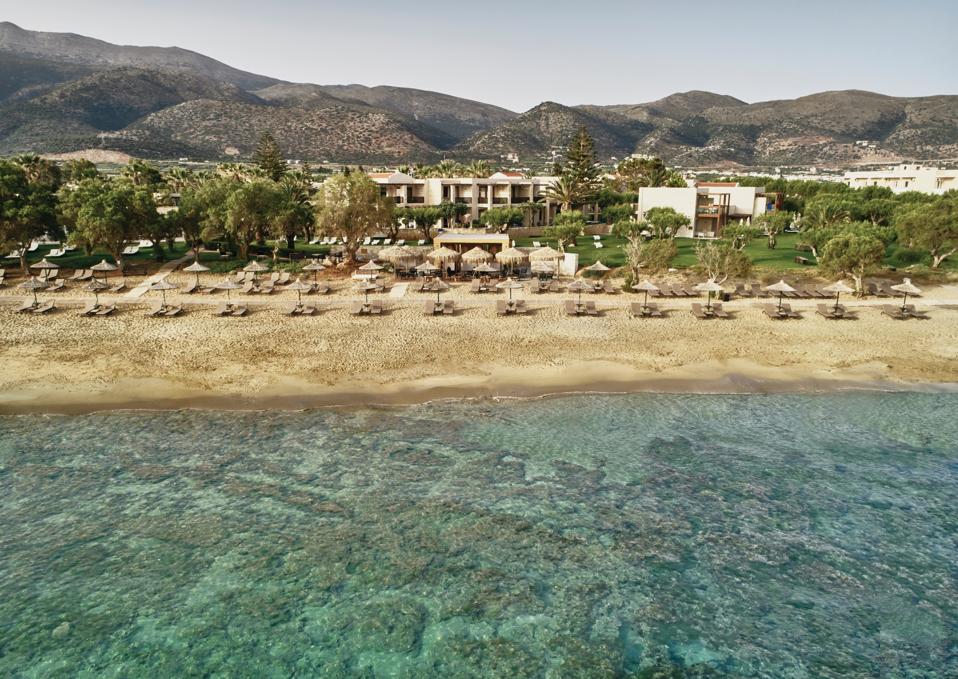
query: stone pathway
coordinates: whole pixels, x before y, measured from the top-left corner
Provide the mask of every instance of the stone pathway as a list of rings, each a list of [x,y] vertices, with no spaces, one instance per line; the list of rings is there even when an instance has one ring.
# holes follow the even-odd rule
[[[389,293],[389,298],[400,298],[404,297],[407,291],[409,284],[407,283],[398,283],[393,285]]]
[[[161,280],[176,269],[181,264],[194,258],[191,252],[178,259],[168,262],[161,267],[155,274],[147,278],[137,286],[132,289],[121,298],[121,301],[125,301],[129,302],[138,300],[141,297],[149,290],[151,285]]]

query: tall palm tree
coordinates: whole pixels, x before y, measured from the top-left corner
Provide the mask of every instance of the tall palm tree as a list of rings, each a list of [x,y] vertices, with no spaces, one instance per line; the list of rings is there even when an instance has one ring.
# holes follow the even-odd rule
[[[559,204],[562,212],[570,210],[578,201],[580,197],[580,192],[578,187],[566,177],[559,177],[543,190],[542,195],[546,199]]]
[[[462,175],[462,167],[454,161],[448,159],[444,159],[435,166],[435,176],[442,178],[454,178]]]
[[[493,172],[492,168],[488,162],[484,160],[476,160],[469,164],[465,169],[470,177],[483,178],[488,178]]]

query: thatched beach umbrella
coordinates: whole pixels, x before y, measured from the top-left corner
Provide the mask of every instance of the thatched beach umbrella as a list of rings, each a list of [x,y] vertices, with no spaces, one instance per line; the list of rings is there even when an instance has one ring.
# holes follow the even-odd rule
[[[600,259],[596,261],[596,262],[589,266],[584,268],[584,271],[599,272],[606,272],[610,270],[610,268],[603,264]]]
[[[847,285],[842,281],[836,282],[821,289],[825,292],[837,294],[836,295],[834,310],[837,312],[839,305],[840,294],[844,293],[849,294],[854,292],[854,289]]]
[[[105,275],[103,277],[105,281],[108,272],[114,271],[118,268],[116,265],[109,263],[104,259],[101,262],[91,267],[91,271],[99,273],[101,272]]]
[[[312,259],[309,264],[305,265],[302,269],[302,271],[308,271],[312,272],[314,282],[318,281],[317,280],[318,272],[325,270],[325,266],[317,260]]]
[[[545,261],[556,260],[562,258],[563,254],[556,250],[548,246],[534,250],[529,256],[530,261]]]
[[[381,260],[386,261],[394,265],[415,260],[417,257],[416,253],[406,246],[390,246],[380,250],[377,254],[377,258]]]
[[[578,303],[581,303],[581,298],[582,292],[587,290],[590,291],[594,290],[592,285],[580,279],[577,279],[568,285],[568,291],[578,292]]]
[[[199,286],[199,273],[204,272],[210,271],[209,267],[201,264],[197,261],[196,261],[183,269],[184,272],[190,272],[195,274],[195,282],[196,286]]]
[[[377,264],[376,264],[375,260],[371,260],[358,268],[357,271],[363,272],[365,274],[369,274],[374,275],[378,274],[378,272],[383,270],[383,267]]]
[[[534,261],[531,265],[531,270],[533,273],[553,275],[556,273],[556,266],[554,262],[542,261]]]
[[[46,283],[38,279],[31,277],[30,279],[18,285],[19,288],[32,291],[34,296],[34,306],[38,305],[37,291],[45,289],[48,287]]]
[[[263,272],[268,271],[268,267],[267,267],[262,264],[257,260],[253,260],[243,267],[242,271],[247,272],[259,273]]]
[[[95,297],[95,304],[99,306],[98,294],[102,291],[110,288],[109,284],[93,279],[83,288],[86,290],[94,293]]]
[[[450,289],[450,286],[442,280],[436,280],[432,287],[437,295],[437,305],[440,301],[440,293]]]
[[[794,288],[782,280],[777,283],[766,287],[766,290],[770,292],[777,292],[779,296],[778,310],[781,312],[784,293],[796,292]]]
[[[39,262],[29,265],[29,268],[34,269],[47,270],[60,269],[59,265],[49,262],[46,258],[42,258]]]
[[[656,292],[660,289],[650,281],[646,280],[632,286],[632,290],[643,291],[644,293],[644,297],[643,306],[647,306],[648,298],[648,294],[651,292]]]
[[[312,286],[309,284],[304,282],[298,277],[294,282],[285,287],[287,288],[285,289],[297,291],[298,297],[298,303],[302,304],[301,303],[302,299],[302,292],[312,290]]]
[[[448,262],[456,262],[460,257],[459,253],[449,248],[443,246],[427,253],[426,258],[431,261],[440,265],[444,268]]]
[[[417,273],[425,274],[429,274],[434,273],[439,271],[439,267],[438,267],[431,262],[427,261],[415,267]]]
[[[222,290],[226,290],[227,294],[227,304],[230,305],[230,291],[232,290],[241,289],[243,286],[229,279],[225,279],[214,286],[216,290],[217,289]]]
[[[723,289],[722,286],[715,282],[713,278],[707,281],[694,286],[694,290],[707,292],[708,296],[706,309],[711,310],[711,303],[713,294],[721,293]]]
[[[507,279],[499,283],[494,286],[498,289],[505,289],[509,290],[509,299],[511,302],[512,298],[513,290],[519,289],[523,289],[524,285],[513,278],[507,278]]]
[[[163,296],[163,306],[166,307],[166,299],[165,295],[167,290],[177,289],[176,285],[164,279],[163,279],[150,285],[150,290],[155,291],[161,291]]]
[[[364,280],[357,284],[354,288],[356,290],[364,293],[365,302],[368,303],[368,296],[369,292],[374,291],[378,289],[376,285],[366,280]]]
[[[474,273],[484,274],[487,273],[494,273],[498,271],[497,269],[488,263],[485,262],[480,264],[473,269]]]
[[[903,293],[903,298],[902,311],[905,311],[908,295],[920,295],[921,290],[912,284],[909,278],[904,278],[903,283],[897,285],[891,286],[892,290]]]
[[[491,253],[477,246],[464,253],[461,258],[464,263],[477,264],[491,261],[494,257]]]
[[[501,251],[495,255],[495,259],[502,264],[512,265],[523,262],[529,258],[529,255],[523,251],[511,246]]]

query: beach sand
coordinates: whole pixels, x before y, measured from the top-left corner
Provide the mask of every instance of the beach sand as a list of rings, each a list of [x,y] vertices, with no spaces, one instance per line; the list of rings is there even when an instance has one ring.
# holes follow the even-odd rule
[[[930,311],[930,321],[895,321],[880,315],[878,304],[895,301],[847,300],[848,308],[859,310],[859,321],[830,321],[815,315],[815,301],[791,300],[792,307],[803,312],[802,320],[774,321],[761,314],[760,300],[744,299],[725,303],[735,319],[699,321],[689,313],[691,300],[659,301],[670,313],[663,319],[632,319],[627,305],[643,298],[636,294],[592,295],[603,316],[571,318],[561,314],[560,303],[573,295],[519,293],[533,310],[524,317],[496,317],[494,304],[506,294],[471,295],[466,284],[458,284],[443,298],[456,300],[459,311],[454,317],[425,317],[421,303],[436,296],[401,289],[380,296],[389,310],[381,317],[352,317],[348,311],[349,301],[357,297],[342,280],[332,295],[308,299],[324,309],[314,317],[286,317],[281,311],[297,299],[291,290],[267,296],[233,297],[251,305],[246,318],[214,318],[212,310],[226,295],[167,295],[186,306],[183,317],[147,319],[143,311],[160,294],[152,292],[135,302],[108,295],[100,301],[119,301],[120,313],[107,318],[80,318],[77,311],[90,294],[77,288],[50,295],[61,309],[47,317],[13,313],[13,302],[24,299],[23,292],[7,287],[0,295],[0,397],[0,413],[75,412],[128,407],[298,408],[329,405],[408,403],[447,397],[533,396],[572,391],[673,391],[736,392],[914,387],[958,382],[958,291],[953,287],[930,288],[916,304]],[[182,285],[189,276],[178,272],[169,279]]]

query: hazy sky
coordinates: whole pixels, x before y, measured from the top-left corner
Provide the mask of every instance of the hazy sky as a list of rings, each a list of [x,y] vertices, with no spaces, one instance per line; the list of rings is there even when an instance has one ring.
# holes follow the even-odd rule
[[[864,89],[905,96],[958,93],[958,0],[803,0],[794,2],[599,0],[484,0],[463,2],[430,0],[219,0],[6,0],[0,17],[30,29],[74,32],[122,44],[174,45],[198,51],[242,69],[296,82],[385,84],[429,89],[483,101],[522,111],[548,99],[566,104],[639,103],[691,88],[730,94],[749,102],[798,96],[829,89]]]

